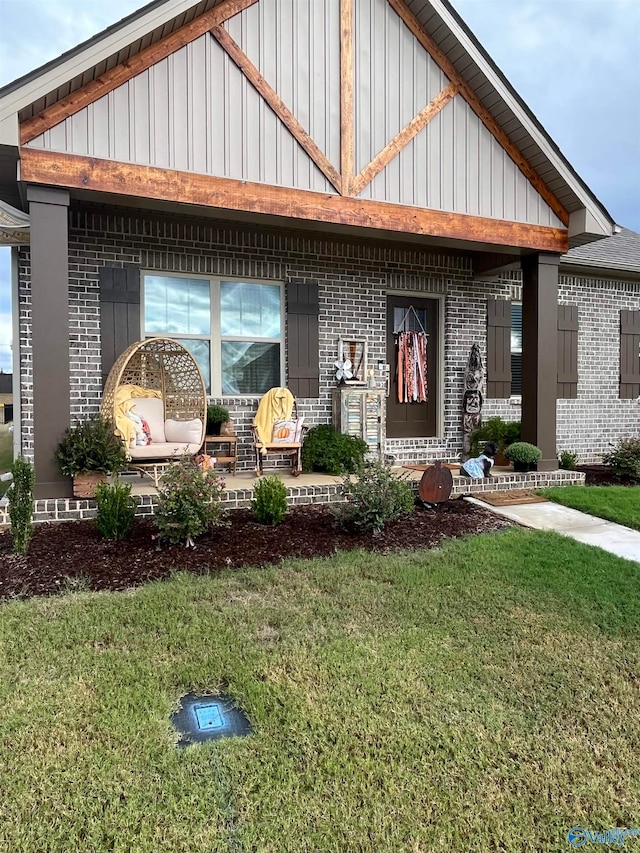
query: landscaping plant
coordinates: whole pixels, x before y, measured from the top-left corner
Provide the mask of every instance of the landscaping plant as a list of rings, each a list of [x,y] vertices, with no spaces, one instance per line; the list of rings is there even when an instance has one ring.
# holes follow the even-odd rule
[[[287,491],[283,482],[275,476],[267,476],[258,480],[254,488],[254,497],[251,504],[252,509],[257,521],[263,524],[272,526],[280,524],[283,520],[287,511]]]
[[[206,433],[209,435],[219,435],[220,433],[221,424],[229,422],[230,418],[230,412],[225,408],[216,404],[209,404],[207,408],[207,420]]]
[[[378,462],[360,466],[354,478],[345,476],[339,490],[346,502],[342,504],[337,504],[333,510],[335,516],[346,529],[357,533],[370,532],[380,532],[388,521],[410,514],[414,506],[414,494],[406,479],[393,473],[390,467]]]
[[[574,470],[576,466],[578,459],[577,454],[566,450],[560,452],[559,457],[559,464],[561,469],[566,470]]]
[[[96,472],[104,474],[114,473],[122,470],[126,464],[126,453],[121,440],[114,435],[112,423],[96,414],[66,430],[54,455],[63,474],[72,477],[85,472]]]
[[[520,437],[521,425],[520,421],[504,421],[499,415],[486,420],[480,427],[471,433],[471,437],[470,456],[478,456],[481,452],[485,444],[489,442],[494,442],[498,444],[500,453],[504,453],[507,447],[513,443],[519,441]]]
[[[160,540],[175,544],[183,543],[188,547],[194,545],[194,539],[213,527],[224,524],[225,511],[220,501],[224,488],[224,483],[213,470],[202,470],[189,460],[171,466],[163,477],[158,490],[157,506],[153,518]]]
[[[331,425],[322,424],[311,428],[305,437],[302,452],[302,461],[303,471],[308,472],[312,471],[328,473],[336,476],[354,472],[363,465],[368,446],[363,439],[337,432]]]
[[[13,552],[17,555],[23,556],[27,553],[33,530],[32,514],[33,510],[33,492],[35,479],[34,468],[32,464],[19,455],[13,463],[11,470],[13,479],[7,493],[8,503],[8,510],[11,527],[12,544]]]
[[[95,499],[97,504],[97,514],[95,520],[96,527],[105,539],[121,540],[127,537],[131,530],[135,515],[135,502],[131,495],[131,485],[116,481],[111,484],[101,483],[97,486]]]
[[[531,443],[525,442],[515,442],[505,449],[505,456],[513,463],[516,470],[522,466],[525,470],[540,460],[542,453],[540,449]]]
[[[640,479],[640,438],[634,437],[622,438],[612,451],[603,456],[603,463],[607,466],[612,468],[617,477],[629,476],[636,479]]]

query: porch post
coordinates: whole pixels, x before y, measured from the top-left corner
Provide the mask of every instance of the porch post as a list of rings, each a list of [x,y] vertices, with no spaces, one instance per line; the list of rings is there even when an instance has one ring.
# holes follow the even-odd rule
[[[63,476],[54,457],[54,453],[65,429],[70,426],[69,309],[68,255],[68,217],[69,191],[37,186],[27,186],[31,230],[32,363],[33,375],[33,431],[36,498],[70,497],[72,493],[69,478]]]
[[[522,439],[538,446],[543,453],[538,466],[539,471],[557,470],[556,441],[557,359],[557,316],[559,255],[542,253],[524,256],[522,260],[523,282],[523,301],[522,382]]]

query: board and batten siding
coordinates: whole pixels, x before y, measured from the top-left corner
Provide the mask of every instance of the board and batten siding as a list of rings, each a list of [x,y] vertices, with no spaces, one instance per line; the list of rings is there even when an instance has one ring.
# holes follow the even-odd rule
[[[28,143],[29,147],[335,195],[334,186],[210,33],[205,34]],[[558,228],[564,226],[460,94],[455,95],[360,192],[358,197],[413,207]],[[338,173],[341,163],[340,0],[262,0],[226,21],[224,28]],[[356,175],[361,172],[451,82],[386,0],[354,0],[353,138]]]

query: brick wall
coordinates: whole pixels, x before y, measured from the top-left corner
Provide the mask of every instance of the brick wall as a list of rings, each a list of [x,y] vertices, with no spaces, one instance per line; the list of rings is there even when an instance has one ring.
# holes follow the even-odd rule
[[[370,367],[385,359],[385,291],[390,290],[436,295],[445,302],[444,337],[438,355],[445,372],[442,397],[444,432],[435,439],[387,440],[385,450],[399,462],[432,458],[456,459],[461,449],[461,406],[464,370],[471,345],[476,342],[486,351],[486,297],[520,298],[520,286],[516,275],[498,282],[472,281],[469,258],[435,249],[425,250],[387,243],[371,244],[191,219],[177,220],[142,212],[114,215],[101,209],[71,209],[69,229],[71,414],[73,420],[98,411],[101,397],[98,272],[101,266],[132,264],[151,270],[279,280],[312,280],[320,283],[320,397],[298,401],[308,425],[331,421],[331,391],[335,387],[334,370],[338,337],[367,337]],[[635,401],[617,400],[618,344],[617,320],[619,307],[640,307],[640,290],[631,284],[561,277],[561,301],[581,303],[580,319],[578,399],[558,401],[558,448],[577,451],[583,460],[596,459],[612,441],[632,430],[640,411]],[[22,428],[25,454],[30,455],[33,446],[29,250],[22,250],[19,264]],[[249,426],[259,399],[215,399],[229,408],[239,437],[239,469],[252,467]],[[486,400],[484,416],[499,414],[510,421],[520,418],[520,408],[507,400]]]

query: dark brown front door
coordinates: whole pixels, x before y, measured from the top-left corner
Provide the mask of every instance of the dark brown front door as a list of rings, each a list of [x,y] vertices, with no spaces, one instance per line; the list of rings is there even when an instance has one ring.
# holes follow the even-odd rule
[[[387,400],[386,423],[386,435],[391,438],[428,437],[436,435],[438,389],[437,363],[438,357],[439,301],[435,299],[423,299],[407,296],[387,294],[387,359],[390,366],[390,391]],[[399,331],[424,331],[427,335],[427,402],[416,402],[402,403],[398,401],[397,355],[397,336]]]

